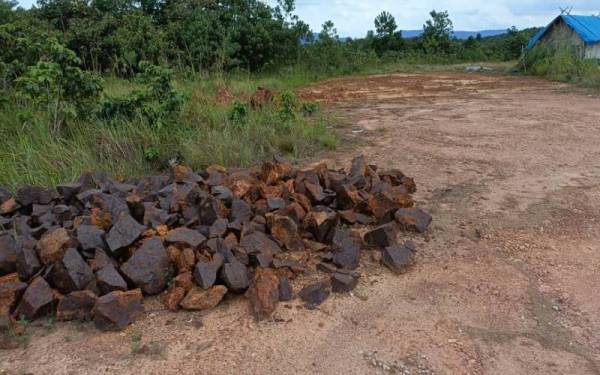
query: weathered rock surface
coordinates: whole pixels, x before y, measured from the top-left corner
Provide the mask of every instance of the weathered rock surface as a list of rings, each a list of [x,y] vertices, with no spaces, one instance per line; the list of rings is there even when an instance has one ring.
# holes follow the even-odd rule
[[[245,295],[249,299],[252,312],[259,321],[270,317],[276,309],[279,301],[279,279],[275,272],[272,269],[259,267],[256,270],[252,284]]]
[[[102,295],[104,295],[114,291],[127,291],[127,283],[123,278],[114,265],[109,263],[107,264],[96,272],[96,282],[99,289]]]
[[[121,291],[115,291],[98,298],[93,310],[95,327],[103,331],[115,331],[122,330],[135,320],[144,311],[142,303],[143,297],[141,289],[136,289],[125,292]]]
[[[25,291],[15,312],[15,316],[19,317],[24,316],[28,321],[50,312],[54,299],[54,293],[46,281],[41,277],[36,277],[29,285]]]
[[[113,226],[106,237],[106,241],[111,251],[115,252],[132,244],[141,236],[145,229],[145,228],[129,215],[122,215]]]
[[[376,246],[382,248],[390,246],[396,243],[397,228],[395,222],[391,222],[380,226],[366,233],[364,239],[366,243],[372,246]]]
[[[227,287],[234,293],[243,293],[249,286],[249,278],[247,269],[245,265],[240,262],[236,260],[232,260],[231,262],[224,264],[221,270],[221,278]]]
[[[358,282],[358,277],[350,274],[344,273],[335,272],[331,274],[331,280],[332,292],[337,293],[347,293],[353,290],[356,286]]]
[[[396,244],[388,247],[382,250],[382,263],[393,272],[399,274],[404,272],[411,262],[411,251],[407,246],[401,245]]]
[[[150,295],[154,295],[163,291],[169,280],[171,273],[171,267],[166,250],[158,237],[152,237],[144,242],[142,246],[134,254],[128,261],[121,266],[121,270],[123,274],[145,293]]]
[[[60,321],[81,320],[88,321],[92,319],[92,311],[96,303],[97,297],[94,293],[88,290],[82,291],[75,291],[64,296],[59,302],[57,308],[57,313],[56,317]]]
[[[208,289],[214,285],[216,281],[218,272],[222,266],[224,262],[224,257],[220,254],[215,254],[212,260],[208,262],[203,262],[201,261],[197,263],[194,269],[194,277],[197,283],[201,288]]]
[[[298,295],[306,304],[306,308],[313,309],[320,305],[329,297],[330,293],[330,288],[328,284],[324,282],[318,282],[307,286],[300,291]]]
[[[217,306],[221,301],[227,292],[227,288],[221,285],[217,285],[207,290],[200,288],[193,288],[186,294],[185,298],[181,301],[180,306],[187,310],[208,310]]]
[[[421,209],[413,208],[402,208],[397,210],[395,214],[395,219],[403,230],[416,232],[421,233],[426,232],[429,226],[432,221],[432,217]]]
[[[46,265],[53,262],[58,262],[62,259],[67,248],[72,244],[72,240],[68,232],[65,228],[58,228],[45,234],[37,244],[38,255],[42,263]]]

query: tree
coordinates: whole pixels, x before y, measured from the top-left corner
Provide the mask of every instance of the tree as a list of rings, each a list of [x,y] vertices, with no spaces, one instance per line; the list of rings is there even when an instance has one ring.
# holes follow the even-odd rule
[[[423,27],[422,43],[424,51],[429,54],[446,54],[450,53],[452,48],[453,24],[449,17],[448,11],[438,12],[433,9],[430,13],[431,19],[426,21],[426,23]]]
[[[514,26],[507,30],[507,36],[508,40],[506,46],[505,59],[508,60],[518,59],[521,56],[523,47],[527,42],[528,40],[525,34],[521,32]]]
[[[377,34],[375,38],[370,39],[370,41],[377,54],[380,56],[384,55],[387,51],[400,51],[403,47],[403,42],[401,32],[396,32],[397,26],[395,19],[389,12],[384,11],[375,18],[374,23]]]
[[[375,25],[376,31],[379,37],[392,36],[397,29],[397,25],[394,17],[390,13],[386,11],[382,11],[375,19],[374,23]]]

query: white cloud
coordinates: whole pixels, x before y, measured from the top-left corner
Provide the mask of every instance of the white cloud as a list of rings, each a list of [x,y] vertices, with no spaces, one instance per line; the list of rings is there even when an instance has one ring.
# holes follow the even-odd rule
[[[313,30],[318,31],[326,20],[333,20],[341,36],[365,36],[367,30],[373,29],[373,19],[383,10],[387,10],[394,15],[400,28],[405,30],[422,28],[423,23],[429,18],[428,14],[432,9],[441,10],[448,10],[457,30],[503,29],[514,25],[520,28],[545,25],[560,12],[558,7],[563,6],[565,0],[492,0],[488,1],[446,0],[383,0],[377,1],[355,0],[332,0],[328,1],[306,0],[296,0],[296,12],[304,21],[308,22]],[[569,0],[575,14],[590,14],[600,12],[600,5],[597,0]],[[277,0],[268,0],[268,4],[275,5]]]

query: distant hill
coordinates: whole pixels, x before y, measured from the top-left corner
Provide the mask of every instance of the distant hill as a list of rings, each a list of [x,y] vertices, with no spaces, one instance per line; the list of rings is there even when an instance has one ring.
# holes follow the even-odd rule
[[[476,37],[479,33],[483,37],[487,37],[501,35],[507,33],[507,29],[499,29],[497,30],[492,30],[470,31],[455,31],[454,36],[458,39],[467,39],[471,36]],[[405,38],[412,38],[420,36],[424,30],[403,30],[401,35]]]

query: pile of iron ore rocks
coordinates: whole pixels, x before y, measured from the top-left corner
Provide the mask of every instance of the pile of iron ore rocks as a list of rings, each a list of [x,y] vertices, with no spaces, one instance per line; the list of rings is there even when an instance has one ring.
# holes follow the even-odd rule
[[[424,232],[431,221],[431,216],[414,207],[412,195],[416,189],[414,181],[398,170],[380,170],[359,157],[353,160],[350,171],[332,170],[323,164],[307,169],[300,169],[278,158],[255,169],[228,169],[214,165],[197,174],[185,166],[174,166],[169,173],[119,182],[99,173],[85,174],[77,182],[55,186],[55,190],[29,186],[21,189],[14,195],[0,188],[0,329],[8,330],[15,327],[21,318],[29,321],[47,314],[55,314],[58,320],[93,320],[97,328],[103,330],[121,330],[143,311],[143,297],[157,295],[169,310],[204,310],[216,307],[226,294],[245,294],[256,317],[260,319],[269,318],[279,303],[296,297],[290,281],[303,272],[318,272],[326,280],[308,285],[296,294],[311,308],[318,306],[333,292],[349,292],[355,287],[360,276],[357,272],[363,250],[381,251],[381,263],[396,273],[402,272],[411,262],[412,243],[396,243],[397,230]],[[369,229],[363,237],[349,227],[354,225]]]

